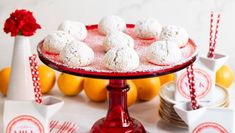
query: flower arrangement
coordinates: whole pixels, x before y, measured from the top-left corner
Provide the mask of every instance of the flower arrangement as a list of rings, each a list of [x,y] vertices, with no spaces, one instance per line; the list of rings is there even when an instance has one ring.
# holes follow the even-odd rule
[[[36,20],[33,15],[32,12],[28,11],[24,9],[20,9],[22,10],[16,10],[15,12],[11,13],[9,18],[7,19],[6,20],[4,26],[4,32],[8,34],[9,32],[11,35],[12,36],[22,35],[25,36],[33,36],[37,29],[41,29],[41,27],[36,21]]]

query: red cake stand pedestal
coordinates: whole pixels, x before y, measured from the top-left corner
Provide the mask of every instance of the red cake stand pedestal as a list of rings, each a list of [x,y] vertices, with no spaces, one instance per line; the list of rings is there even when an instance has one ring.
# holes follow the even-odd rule
[[[37,49],[39,57],[43,63],[54,69],[62,72],[79,76],[104,79],[109,79],[110,81],[107,89],[109,92],[109,107],[108,112],[106,117],[102,118],[95,123],[91,128],[90,133],[146,133],[145,129],[141,123],[135,119],[130,117],[128,112],[127,105],[127,94],[129,87],[126,82],[126,79],[131,79],[144,78],[155,77],[175,72],[185,68],[191,64],[196,60],[197,52],[197,47],[190,38],[186,47],[181,48],[183,59],[178,63],[167,66],[159,66],[148,63],[144,58],[145,57],[140,57],[141,62],[140,67],[133,71],[121,72],[117,72],[109,70],[108,71],[105,67],[101,67],[102,63],[102,58],[105,53],[98,48],[97,45],[102,45],[102,39],[104,36],[100,35],[97,30],[97,25],[91,25],[87,27],[88,32],[88,36],[85,42],[94,50],[96,57],[95,62],[91,66],[74,68],[66,65],[61,62],[58,55],[49,53],[43,49],[43,41],[40,42]],[[135,48],[138,54],[143,49],[149,46],[153,41],[149,40],[141,40],[135,37],[132,33],[134,25],[128,23],[127,28],[128,34],[134,38],[136,43],[139,44]],[[94,40],[90,39],[92,38],[97,38]]]
[[[94,124],[90,132],[93,133],[144,133],[146,132],[142,124],[138,121],[133,118],[130,117],[128,112],[127,105],[127,91],[129,90],[129,86],[126,84],[126,80],[118,80],[112,79],[107,87],[107,88],[109,92],[109,108],[108,113],[106,117],[99,120]]]

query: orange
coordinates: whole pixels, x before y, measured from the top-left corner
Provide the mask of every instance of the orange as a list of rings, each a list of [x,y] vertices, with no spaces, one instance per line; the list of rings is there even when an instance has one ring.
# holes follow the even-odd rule
[[[216,83],[226,88],[229,88],[233,82],[234,78],[234,74],[232,70],[229,66],[225,65],[223,65],[216,73]]]
[[[138,99],[140,100],[144,100],[145,101],[153,99],[156,95],[157,96],[160,90],[160,84],[161,86],[160,80],[157,76],[156,78],[150,78],[138,79],[132,80],[135,84],[137,88],[138,95]]]
[[[127,105],[128,107],[134,104],[137,100],[137,90],[136,86],[133,81],[129,80],[127,80],[127,84],[128,84],[130,88],[128,92],[127,93]]]
[[[3,69],[0,71],[0,92],[2,92],[5,97],[7,94],[8,86],[10,78],[10,74],[11,68],[9,67],[7,67]]]
[[[171,74],[164,75],[159,77],[161,82],[161,86],[162,85],[168,82],[175,80],[175,76],[176,78],[175,73],[173,73]]]
[[[38,69],[39,71],[40,84],[41,88],[41,92],[44,94],[49,92],[53,87],[55,83],[56,79],[56,74],[54,70],[44,65],[40,65]]]
[[[66,96],[75,96],[81,92],[83,87],[83,82],[84,78],[77,76],[72,75],[63,73],[62,72],[59,76],[57,83],[58,85],[59,90]]]
[[[102,102],[106,101],[107,97],[107,92],[106,88],[109,82],[109,80],[99,79],[90,78],[86,78],[85,77],[83,86],[85,93],[90,100],[96,102]]]

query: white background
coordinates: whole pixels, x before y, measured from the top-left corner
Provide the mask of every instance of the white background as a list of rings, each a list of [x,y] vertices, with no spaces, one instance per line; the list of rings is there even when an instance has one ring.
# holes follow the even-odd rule
[[[181,26],[188,30],[191,37],[197,44],[199,46],[200,54],[206,54],[208,49],[210,11],[221,12],[221,23],[219,31],[219,36],[216,51],[220,53],[226,54],[230,57],[227,62],[235,71],[235,63],[233,63],[233,59],[235,59],[235,45],[234,41],[235,31],[235,0],[0,0],[0,69],[10,65],[14,39],[2,31],[5,19],[9,17],[9,14],[18,8],[25,8],[31,10],[39,23],[42,27],[31,39],[32,52],[36,52],[37,43],[45,37],[50,32],[57,29],[57,26],[63,21],[68,19],[71,20],[77,20],[87,24],[93,24],[98,23],[103,16],[115,14],[124,18],[127,23],[134,23],[139,19],[145,17],[156,17],[163,25],[172,24]],[[106,112],[107,104],[96,104],[91,102],[83,95],[73,98],[66,98],[64,107],[59,114],[56,115],[56,118],[69,120],[74,119],[73,121],[83,124],[82,126],[92,125],[99,117],[105,116]],[[136,118],[141,120],[146,127],[148,131],[156,131],[157,127],[160,132],[172,132],[176,131],[181,132],[186,132],[178,129],[178,130],[161,122],[156,122],[160,119],[157,112],[158,108],[156,98],[154,100],[144,104],[137,104],[130,108],[130,114]],[[2,103],[3,99],[1,95],[0,101],[1,105],[0,108],[2,108]],[[56,90],[53,94],[62,96]],[[90,127],[86,127],[86,131],[88,131]],[[96,112],[92,114],[92,109]],[[86,118],[89,116],[93,118]],[[2,115],[2,109],[0,112]],[[147,115],[142,115],[144,113]]]

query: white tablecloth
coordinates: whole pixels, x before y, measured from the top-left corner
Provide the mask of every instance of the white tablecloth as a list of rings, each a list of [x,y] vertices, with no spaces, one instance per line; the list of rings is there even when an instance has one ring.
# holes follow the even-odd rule
[[[78,133],[88,133],[91,127],[95,121],[103,117],[107,114],[108,103],[107,102],[103,103],[98,103],[92,102],[85,96],[84,92],[75,97],[65,97],[57,90],[56,86],[53,91],[49,94],[51,95],[59,97],[63,99],[65,103],[61,110],[51,119],[53,120],[66,121],[70,121],[77,124],[79,127]],[[165,122],[160,118],[158,114],[159,102],[159,97],[157,97],[152,100],[147,102],[138,102],[129,108],[129,112],[131,116],[142,122],[142,123],[148,132],[153,133],[186,133],[187,131],[188,130],[178,128]],[[231,101],[230,107],[235,107],[235,86],[233,85],[229,90]],[[4,97],[0,95],[0,116],[1,120],[0,125],[0,129],[4,129],[2,127],[3,105]]]

